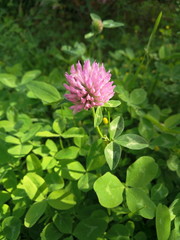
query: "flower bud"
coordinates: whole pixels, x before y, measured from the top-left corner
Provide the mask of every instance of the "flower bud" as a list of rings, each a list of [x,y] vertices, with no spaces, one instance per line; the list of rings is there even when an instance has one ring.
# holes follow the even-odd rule
[[[106,125],[110,122],[108,120],[105,116],[103,119],[103,123]]]
[[[94,19],[92,22],[92,31],[97,34],[97,33],[101,33],[103,29],[103,22],[99,19]]]
[[[155,151],[159,151],[161,149],[157,146],[155,146],[154,149]]]

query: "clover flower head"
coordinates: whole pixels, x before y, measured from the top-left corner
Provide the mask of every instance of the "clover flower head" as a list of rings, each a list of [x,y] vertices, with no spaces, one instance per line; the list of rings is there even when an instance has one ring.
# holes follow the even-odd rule
[[[110,81],[111,76],[110,71],[106,72],[103,64],[99,65],[96,61],[91,64],[89,60],[85,60],[83,67],[79,61],[76,65],[76,69],[73,64],[70,70],[70,74],[66,73],[65,74],[66,79],[69,84],[64,84],[65,88],[70,92],[67,94],[65,94],[65,97],[74,104],[71,108],[74,112],[78,112],[84,109],[87,110],[93,107],[98,106],[104,105],[104,103],[108,102],[110,98],[112,98],[114,94],[114,90],[115,86],[113,86],[113,81]]]

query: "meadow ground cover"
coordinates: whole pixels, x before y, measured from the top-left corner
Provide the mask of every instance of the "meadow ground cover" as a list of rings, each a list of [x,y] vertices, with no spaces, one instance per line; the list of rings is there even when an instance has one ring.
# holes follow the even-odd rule
[[[180,78],[180,46],[179,33],[180,20],[179,16],[180,8],[180,1],[156,1],[74,0],[70,1],[52,0],[25,1],[19,0],[0,1],[0,153],[0,240],[129,240],[180,240],[180,164],[179,160],[180,122],[179,106]]]

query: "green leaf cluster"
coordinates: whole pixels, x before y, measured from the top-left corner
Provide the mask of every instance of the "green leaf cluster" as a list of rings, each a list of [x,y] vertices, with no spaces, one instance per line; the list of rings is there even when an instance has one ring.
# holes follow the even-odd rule
[[[5,240],[87,240],[153,240],[180,240],[180,190],[179,137],[180,130],[179,97],[179,80],[180,76],[179,57],[179,35],[178,31],[180,5],[176,1],[171,4],[147,1],[135,2],[102,0],[94,1],[51,1],[0,1],[0,44],[1,48],[0,71],[0,239]],[[103,105],[88,111],[83,110],[75,115],[70,108],[71,104],[64,98],[65,90],[64,86],[65,80],[64,73],[70,71],[70,66],[88,59],[104,64],[106,71],[110,70],[115,87],[113,98]]]

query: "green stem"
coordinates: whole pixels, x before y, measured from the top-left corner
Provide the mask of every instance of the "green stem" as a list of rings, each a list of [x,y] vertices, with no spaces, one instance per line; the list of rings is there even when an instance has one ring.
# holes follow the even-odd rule
[[[135,82],[137,78],[140,71],[141,71],[145,58],[146,54],[143,55],[145,56],[143,56],[139,66],[136,71],[134,75],[133,81],[134,80]]]
[[[150,88],[149,89],[148,94],[151,99],[151,96],[154,90],[158,83],[158,80],[160,79],[156,78],[153,82]]]
[[[178,134],[180,133],[179,131],[175,129],[174,131],[174,129],[170,129],[166,127],[161,123],[158,121],[152,116],[148,114],[147,114],[143,116],[145,117],[143,118],[145,118],[151,122],[152,123],[159,128],[159,130],[163,131],[162,132],[174,134]]]
[[[96,128],[96,129],[102,139],[104,137],[98,125]],[[95,109],[93,108],[92,107],[93,117],[95,120]]]
[[[61,149],[64,149],[62,138],[60,136],[60,143]]]
[[[138,75],[142,68],[145,58],[146,56],[147,58],[147,62],[145,68],[146,70],[150,62],[149,58],[150,48],[151,44],[157,30],[161,20],[162,16],[162,12],[161,11],[157,18],[155,22],[155,24],[152,31],[150,36],[146,47],[145,48],[145,54],[138,68],[137,68],[134,78],[134,82],[137,79]]]
[[[102,139],[103,137],[103,135],[98,125],[96,128],[98,132],[101,137]]]
[[[111,118],[109,109],[107,110],[108,112],[108,126],[110,129],[110,120]]]

